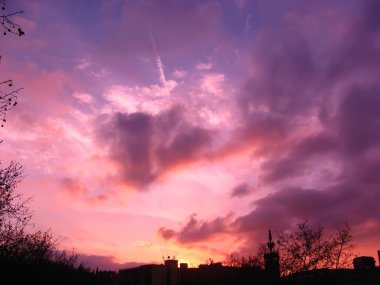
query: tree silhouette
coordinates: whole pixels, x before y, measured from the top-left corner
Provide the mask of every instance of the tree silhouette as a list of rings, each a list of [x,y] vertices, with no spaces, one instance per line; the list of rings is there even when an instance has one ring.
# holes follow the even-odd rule
[[[24,199],[22,194],[17,191],[17,187],[22,180],[24,167],[19,163],[15,161],[11,161],[9,165],[4,167],[0,160],[0,262],[20,262],[29,263],[33,260],[35,261],[53,258],[56,247],[50,231],[43,232],[39,231],[31,233],[24,231],[29,224],[32,214],[28,204],[30,198]],[[17,105],[17,95],[22,88],[13,89],[13,85],[12,80],[8,79],[0,82],[0,119],[2,128],[6,120],[7,112]],[[19,11],[8,13],[6,10],[6,5],[5,0],[0,0],[0,8],[1,10],[0,21],[4,37],[9,33],[21,36],[25,34],[19,25],[13,21],[14,16],[23,13],[23,11]]]
[[[6,119],[7,112],[13,108],[17,105],[17,96],[23,88],[13,89],[13,83],[11,79],[8,79],[0,81],[0,126],[3,127]],[[5,0],[0,0],[0,7],[1,11],[0,20],[1,26],[3,30],[3,34],[5,37],[8,33],[17,35],[22,36],[26,34],[19,25],[13,20],[16,15],[24,13],[21,10],[13,12],[7,12],[6,8],[6,4]],[[1,62],[1,55],[0,57],[0,64]]]
[[[14,225],[20,228],[25,227],[28,223],[31,217],[31,212],[27,205],[27,204],[30,199],[23,199],[22,195],[16,191],[18,185],[21,181],[22,177],[23,167],[22,165],[14,161],[12,161],[7,167],[3,168],[0,161],[0,231],[4,225]]]
[[[227,266],[236,267],[258,267],[263,269],[264,267],[264,256],[268,251],[266,244],[260,242],[254,255],[243,256],[239,256],[241,255],[235,253],[231,254],[228,255],[223,263]]]
[[[9,239],[12,235],[10,232],[14,229],[15,233],[22,231],[29,221],[31,217],[31,212],[27,206],[28,199],[23,199],[22,195],[15,190],[22,179],[23,166],[17,162],[13,161],[7,166],[5,168],[0,160],[0,243],[0,247],[4,247],[5,241]],[[1,126],[2,128],[6,119],[7,112],[17,105],[17,95],[22,88],[16,89],[12,89],[13,85],[11,79],[0,82],[0,114]],[[0,0],[0,7],[1,11],[0,22],[4,31],[3,35],[7,35],[7,33],[16,34],[20,36],[24,34],[20,26],[13,21],[13,16],[24,12],[18,11],[12,13],[8,13],[5,8],[6,6],[5,0]]]
[[[3,127],[5,122],[6,122],[6,115],[8,111],[14,108],[17,104],[17,97],[18,93],[24,88],[12,89],[11,90],[12,85],[13,87],[12,80],[9,79],[4,81],[0,82],[0,115],[1,127]],[[0,55],[0,59],[1,61],[1,57]]]
[[[24,166],[15,161],[11,161],[8,166],[4,166],[0,160],[0,252],[1,284],[51,284],[52,280],[57,284],[109,284],[111,278],[106,278],[102,275],[95,275],[81,263],[77,266],[77,253],[59,250],[57,240],[53,238],[51,230],[45,231],[34,231],[29,227],[32,213],[28,205],[30,198],[25,198],[17,190],[17,186],[22,182]],[[0,127],[4,126],[8,111],[16,107],[19,93],[23,88],[14,89],[12,79],[0,80]],[[14,20],[16,16],[24,11],[6,12],[6,0],[0,0],[0,30],[3,29],[3,36],[10,34],[21,36],[25,35],[24,31]]]
[[[28,264],[51,263],[63,265],[73,268],[77,258],[77,254],[58,250],[57,242],[53,237],[51,231],[37,231],[25,230],[30,224],[32,213],[28,205],[30,198],[24,198],[22,194],[17,191],[17,187],[22,182],[24,168],[21,164],[15,161],[11,161],[8,166],[4,166],[0,160],[0,268],[6,264]],[[13,84],[11,79],[0,82],[0,122],[2,128],[6,119],[7,112],[17,105],[17,96],[22,88],[13,89]],[[6,12],[5,0],[0,0],[0,7],[1,11],[0,20],[1,26],[4,30],[3,34],[5,37],[8,33],[20,36],[26,35],[21,27],[13,21],[14,16],[23,13],[22,10],[10,13]]]
[[[312,228],[306,220],[298,224],[295,232],[289,233],[283,231],[279,233],[277,244],[280,255],[280,265],[282,274],[287,275],[298,272],[323,268],[334,268],[347,267],[353,255],[352,250],[352,235],[350,227],[346,224],[338,228],[335,236],[326,236],[323,227],[320,226]]]
[[[336,257],[335,262],[335,269],[350,267],[353,255],[352,252],[354,245],[352,242],[353,237],[350,226],[346,222],[344,225],[338,228],[336,235],[333,240],[333,257]]]
[[[0,16],[0,22],[2,26],[3,30],[3,35],[7,35],[9,33],[15,34],[21,36],[25,35],[25,33],[19,25],[13,21],[14,16],[20,14],[24,13],[22,12],[24,11],[20,10],[13,12],[7,12],[6,9],[6,1],[4,0],[0,0],[0,8],[2,12]]]
[[[22,229],[29,222],[31,215],[30,209],[26,205],[29,199],[23,200],[22,195],[16,192],[17,185],[21,182],[22,178],[23,166],[13,160],[7,167],[4,167],[0,160],[0,229],[3,233],[3,230],[8,229],[12,226]],[[7,112],[17,105],[17,95],[22,88],[16,89],[12,89],[13,85],[12,80],[8,79],[0,82],[0,112],[1,128],[6,121]],[[15,15],[23,13],[22,10],[10,13],[6,12],[6,4],[5,0],[0,0],[0,7],[1,11],[0,20],[1,25],[4,31],[2,35],[7,35],[7,33],[16,34],[20,36],[25,34],[19,25],[14,22],[13,19]]]

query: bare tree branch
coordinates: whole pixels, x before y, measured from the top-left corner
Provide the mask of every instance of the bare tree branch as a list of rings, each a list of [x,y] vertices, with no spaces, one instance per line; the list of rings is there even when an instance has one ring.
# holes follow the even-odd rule
[[[8,91],[6,90],[1,90],[0,88],[0,119],[1,127],[3,127],[5,122],[6,122],[6,116],[8,111],[14,108],[17,104],[18,94],[23,88],[19,88],[17,89]],[[6,86],[7,87],[13,87],[12,80],[6,80],[1,82],[0,83],[0,87]]]
[[[350,227],[346,224],[339,228],[334,236],[326,236],[322,227],[312,228],[306,220],[297,225],[296,231],[291,233],[280,231],[277,243],[279,248],[280,256],[280,261],[281,271],[283,275],[288,275],[297,272],[323,268],[336,268],[347,267],[353,255],[352,251],[353,247],[351,242],[352,236]]]
[[[20,10],[15,12],[7,13],[5,12],[6,10],[5,0],[0,0],[0,8],[2,12],[0,16],[0,23],[4,31],[3,30],[3,35],[7,35],[7,33],[17,34],[15,35],[21,36],[25,35],[25,33],[18,24],[15,23],[12,19],[13,16],[24,13],[22,12],[24,11]]]
[[[3,127],[6,120],[6,116],[8,111],[14,108],[17,104],[18,94],[24,88],[12,89],[13,83],[11,79],[0,81],[0,126]],[[20,36],[25,35],[25,33],[18,24],[13,21],[13,17],[19,14],[23,13],[23,11],[9,12],[11,13],[6,12],[6,0],[0,0],[0,7],[1,11],[0,18],[0,25],[3,29],[3,35],[7,35],[7,33],[15,34]],[[0,139],[0,144],[2,141]],[[1,55],[0,60],[1,62]]]
[[[22,173],[24,169],[22,165],[16,162],[12,161],[9,166],[3,168],[0,161],[0,230],[3,225],[11,224],[16,225],[21,228],[27,225],[31,218],[32,213],[27,205],[30,199],[23,199],[22,195],[16,191],[17,186],[21,181],[23,177]]]

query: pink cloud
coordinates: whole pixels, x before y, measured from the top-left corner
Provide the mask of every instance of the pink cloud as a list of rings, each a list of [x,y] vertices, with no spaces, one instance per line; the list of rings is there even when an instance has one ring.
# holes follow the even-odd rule
[[[79,197],[85,194],[88,190],[86,187],[79,182],[69,178],[63,178],[61,181],[62,191],[73,197]]]
[[[98,194],[100,195],[97,195],[88,199],[88,203],[93,204],[91,205],[96,205],[100,203],[104,203],[105,201],[109,200],[109,199],[108,195],[102,194]]]
[[[211,221],[201,221],[197,219],[196,214],[192,214],[184,226],[177,232],[171,229],[168,229],[163,227],[158,230],[159,235],[160,235],[165,239],[170,239],[175,238],[177,242],[185,244],[188,243],[207,242],[205,241],[212,239],[216,235],[220,234],[227,233],[231,230],[230,225],[231,220],[232,216],[228,215],[225,217],[219,217]]]

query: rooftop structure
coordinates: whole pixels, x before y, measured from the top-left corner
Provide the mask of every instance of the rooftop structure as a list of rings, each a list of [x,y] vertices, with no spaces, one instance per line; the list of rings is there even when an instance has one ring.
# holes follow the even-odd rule
[[[273,281],[274,282],[280,278],[279,254],[275,249],[275,244],[272,239],[272,237],[271,230],[269,230],[268,240],[267,244],[268,252],[264,255],[265,269],[266,274],[268,279]]]

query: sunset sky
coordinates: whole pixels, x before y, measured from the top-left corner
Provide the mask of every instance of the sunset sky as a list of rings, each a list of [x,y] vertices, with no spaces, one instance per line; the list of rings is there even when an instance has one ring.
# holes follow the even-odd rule
[[[194,266],[210,258],[221,262],[228,253],[253,254],[259,242],[265,242],[269,227],[274,232],[290,229],[303,219],[322,226],[329,232],[345,222],[350,224],[354,233],[357,255],[376,256],[380,241],[380,1],[228,0],[72,0],[8,0],[7,11],[25,10],[24,14],[13,17],[25,32],[25,36],[6,35],[1,38],[0,80],[13,79],[14,88],[25,87],[18,99],[19,105],[8,113],[6,125],[0,129],[0,158],[4,166],[14,159],[25,166],[25,176],[18,189],[27,197],[32,196],[33,230],[51,230],[63,249],[75,248],[87,264],[105,269],[118,269],[135,263],[160,263],[163,256],[173,256]]]

